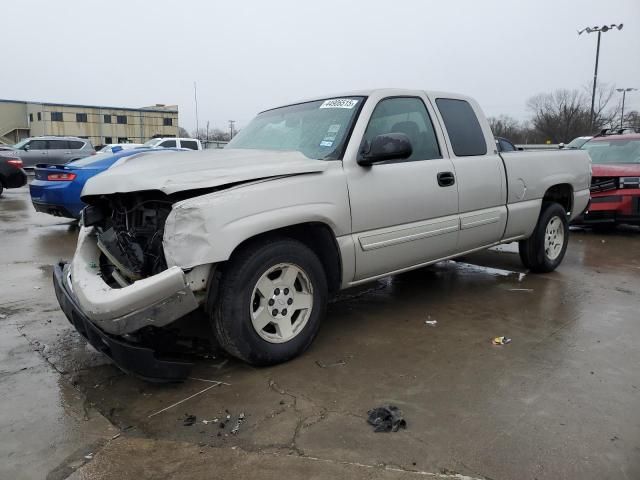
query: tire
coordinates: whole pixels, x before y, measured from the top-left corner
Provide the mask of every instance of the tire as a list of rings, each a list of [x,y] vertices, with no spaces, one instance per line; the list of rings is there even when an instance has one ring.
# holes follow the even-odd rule
[[[543,203],[542,210],[533,233],[529,239],[519,242],[519,251],[522,262],[527,268],[536,273],[544,273],[554,271],[562,261],[567,249],[569,234],[567,215],[563,207],[556,203]]]
[[[0,180],[0,196],[2,196],[4,188],[4,185],[1,179]]]
[[[233,255],[225,266],[220,279],[215,300],[210,297],[210,317],[215,335],[221,347],[231,355],[253,365],[263,366],[281,363],[299,355],[307,349],[315,337],[325,314],[328,294],[326,274],[316,254],[302,243],[289,238],[276,238],[247,245]]]

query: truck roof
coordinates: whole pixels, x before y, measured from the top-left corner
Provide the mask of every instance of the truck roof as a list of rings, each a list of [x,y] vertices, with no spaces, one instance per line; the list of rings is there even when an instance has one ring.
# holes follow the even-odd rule
[[[316,96],[294,101],[269,108],[264,111],[291,105],[334,98],[360,96],[370,97],[373,96],[379,97],[396,96],[415,96],[423,94],[432,97],[442,97],[465,100],[470,100],[472,97],[456,93],[439,91],[415,89],[387,88],[376,88],[378,89],[359,90]]]

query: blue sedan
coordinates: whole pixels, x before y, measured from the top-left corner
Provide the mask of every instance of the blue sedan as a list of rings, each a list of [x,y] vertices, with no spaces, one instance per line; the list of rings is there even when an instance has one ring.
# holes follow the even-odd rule
[[[35,178],[30,184],[30,193],[33,205],[36,211],[58,216],[79,219],[81,210],[86,206],[80,198],[83,187],[88,179],[108,169],[122,158],[140,154],[165,152],[179,149],[162,149],[139,148],[135,149],[122,150],[114,154],[95,155],[62,165],[52,165],[40,164],[35,167]]]

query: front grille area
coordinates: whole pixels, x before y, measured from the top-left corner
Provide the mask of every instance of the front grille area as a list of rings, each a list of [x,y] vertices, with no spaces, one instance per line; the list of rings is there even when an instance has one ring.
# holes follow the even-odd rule
[[[618,189],[618,177],[593,177],[591,182],[590,191],[594,193],[609,191]]]

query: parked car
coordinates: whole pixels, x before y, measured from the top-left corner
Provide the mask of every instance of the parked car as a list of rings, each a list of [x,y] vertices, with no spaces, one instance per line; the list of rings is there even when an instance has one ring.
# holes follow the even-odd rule
[[[630,134],[615,134],[598,136],[585,143],[581,148],[589,153],[592,160],[591,202],[587,212],[574,223],[593,225],[602,228],[613,227],[621,223],[640,225],[640,134],[632,133]]]
[[[153,148],[180,148],[194,150],[202,150],[203,148],[200,140],[191,138],[184,138],[166,137],[161,138],[154,138],[149,140],[143,144],[143,146]]]
[[[109,169],[122,159],[154,153],[159,153],[163,151],[145,148],[122,150],[114,154],[104,154],[88,157],[63,165],[39,164],[34,168],[35,178],[29,185],[32,203],[36,211],[56,216],[79,219],[81,211],[85,205],[80,198],[81,192],[87,180]]]
[[[108,144],[101,146],[101,148],[96,150],[97,154],[111,154],[116,153],[122,150],[126,150],[138,148],[143,146],[143,144],[137,143],[121,143],[117,144]]]
[[[562,143],[561,143],[557,146],[561,149],[578,149],[582,147],[586,142],[593,138],[592,136],[582,136],[574,138],[571,142],[570,142],[566,144]]]
[[[15,151],[15,149],[13,146],[2,143],[0,143],[0,151]]]
[[[22,159],[25,168],[30,168],[40,163],[57,164],[63,164],[92,155],[96,153],[90,141],[85,139],[74,137],[41,136],[43,137],[30,137],[14,145],[18,156]]]
[[[509,140],[503,137],[495,137],[496,145],[499,152],[503,153],[517,151],[522,151],[523,149],[522,147],[518,147]]]
[[[12,152],[6,151],[0,151],[0,197],[5,189],[23,187],[27,182],[27,177],[23,169],[23,164],[21,159],[15,156]]]
[[[496,153],[495,140],[479,105],[471,98],[455,94],[407,90],[383,89],[298,103],[262,112],[223,149],[194,152],[178,159],[176,154],[141,157],[88,180],[81,197],[86,202],[74,260],[54,266],[54,285],[60,306],[77,330],[125,370],[149,379],[178,380],[188,375],[189,363],[168,360],[161,344],[152,342],[155,334],[167,340],[173,322],[194,311],[206,316],[220,345],[233,356],[255,365],[275,364],[296,357],[312,343],[325,313],[329,293],[502,243],[519,241],[521,261],[533,272],[551,272],[562,262],[568,243],[568,221],[582,213],[589,200],[590,161],[586,151],[543,151],[504,155]]]

